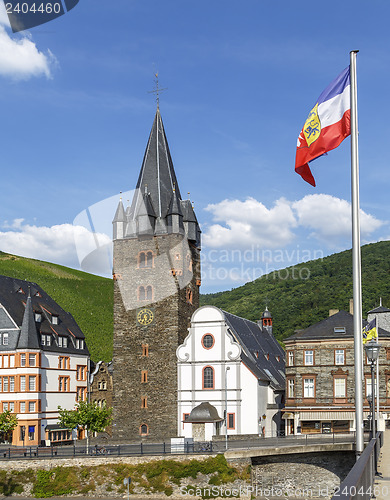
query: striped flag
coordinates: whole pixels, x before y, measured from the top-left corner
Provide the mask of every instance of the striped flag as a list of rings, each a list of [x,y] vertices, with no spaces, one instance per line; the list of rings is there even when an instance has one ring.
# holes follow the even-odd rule
[[[310,162],[332,150],[339,146],[342,141],[351,134],[350,119],[350,67],[348,66],[321,94],[315,105],[310,112],[308,117],[298,138],[296,154],[295,171],[302,176],[303,179],[315,187],[315,181],[309,166]]]

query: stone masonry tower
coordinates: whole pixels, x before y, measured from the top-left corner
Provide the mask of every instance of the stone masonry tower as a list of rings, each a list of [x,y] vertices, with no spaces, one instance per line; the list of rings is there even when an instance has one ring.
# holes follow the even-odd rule
[[[113,438],[120,440],[160,440],[177,436],[177,365],[176,350],[186,337],[192,313],[199,307],[200,263],[200,229],[190,200],[182,200],[180,193],[160,113],[158,106],[156,113],[132,203],[126,210],[120,200],[113,222],[114,264],[114,309]]]

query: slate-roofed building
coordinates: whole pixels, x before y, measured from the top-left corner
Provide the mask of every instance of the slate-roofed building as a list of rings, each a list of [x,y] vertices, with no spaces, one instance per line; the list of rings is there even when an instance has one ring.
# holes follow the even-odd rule
[[[113,222],[114,324],[113,379],[113,438],[118,440],[165,439],[176,435],[177,423],[177,373],[175,352],[179,344],[183,342],[192,314],[199,305],[200,265],[200,229],[190,200],[182,200],[159,108],[157,108],[133,199],[126,209],[120,200]]]
[[[71,439],[70,431],[59,427],[56,423],[58,419],[58,405],[71,410],[77,400],[86,399],[89,355],[84,336],[71,314],[65,311],[37,284],[0,275],[0,411],[10,410],[18,416],[18,426],[13,433],[12,444],[38,445],[45,441],[63,442]]]
[[[284,341],[286,346],[286,400],[284,417],[287,434],[342,432],[355,430],[355,416],[354,337],[353,312],[331,310],[329,317],[303,330],[299,330]],[[383,428],[385,420],[390,419],[390,329],[390,310],[381,306],[368,313],[368,321],[377,316],[379,342],[382,346],[379,361],[379,392],[381,416],[379,423]],[[371,394],[371,381],[370,366],[365,358],[363,394],[365,424],[368,426],[369,404],[366,396]]]
[[[183,343],[177,350],[178,366],[178,435],[199,440],[209,440],[214,435],[223,434],[234,435],[241,434],[274,435],[281,429],[281,411],[285,386],[285,353],[272,334],[272,317],[267,308],[258,324],[223,311],[213,306],[203,306],[193,313],[189,333]],[[212,425],[210,419],[200,423],[197,409],[204,403],[209,403],[215,410]],[[196,412],[196,419],[191,418]]]

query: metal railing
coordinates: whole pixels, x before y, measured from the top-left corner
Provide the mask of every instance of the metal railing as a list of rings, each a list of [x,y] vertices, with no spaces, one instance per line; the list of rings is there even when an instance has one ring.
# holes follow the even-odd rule
[[[294,436],[282,436],[278,435],[266,438],[258,437],[243,439],[237,439],[228,440],[226,449],[225,439],[203,442],[185,442],[178,444],[169,442],[157,443],[143,442],[132,444],[96,444],[87,448],[84,444],[42,447],[35,446],[25,447],[0,447],[0,460],[61,458],[105,456],[129,456],[183,454],[204,454],[223,453],[228,450],[235,450],[268,447],[295,446],[299,445],[304,446],[327,443],[331,444],[344,443],[353,443],[356,435],[352,432],[343,434],[310,434]]]
[[[345,479],[336,490],[331,500],[350,500],[355,499],[364,500],[368,500],[376,496],[374,483],[377,470],[377,463],[379,458],[380,450],[383,444],[383,432],[378,432],[374,438],[368,444]]]

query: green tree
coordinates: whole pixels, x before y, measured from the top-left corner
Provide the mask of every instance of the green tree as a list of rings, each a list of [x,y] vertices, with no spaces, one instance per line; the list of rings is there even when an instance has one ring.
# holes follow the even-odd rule
[[[67,410],[58,405],[59,413],[59,424],[69,429],[74,429],[78,427],[86,431],[87,442],[87,453],[89,449],[89,432],[103,432],[107,426],[111,425],[112,419],[112,408],[100,407],[95,402],[80,401],[76,405],[74,410]]]
[[[0,432],[2,439],[4,439],[6,435],[14,430],[18,424],[18,420],[15,414],[11,413],[11,411],[7,410],[0,414]]]

